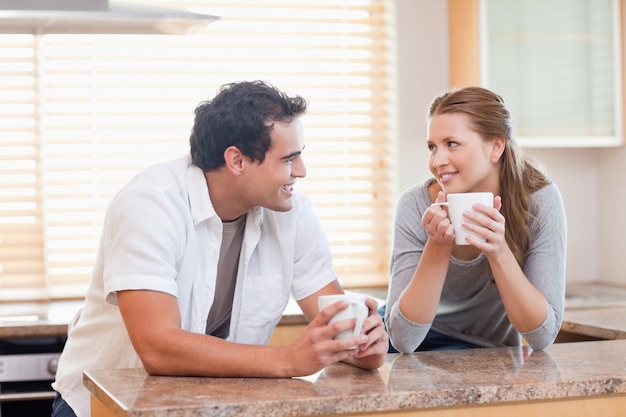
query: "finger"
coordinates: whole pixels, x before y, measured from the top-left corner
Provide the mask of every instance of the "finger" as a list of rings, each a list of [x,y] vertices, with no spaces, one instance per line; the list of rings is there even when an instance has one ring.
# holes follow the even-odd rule
[[[374,323],[374,325],[371,325],[366,328],[364,328],[362,333],[368,336],[368,340],[364,348],[366,348],[373,344],[385,334],[384,326],[381,321],[380,323]]]
[[[422,223],[424,227],[428,227],[430,225],[436,225],[447,217],[446,211],[442,208],[438,206],[432,206],[427,209],[422,218]]]
[[[332,339],[337,337],[341,333],[346,332],[349,334],[353,334],[355,328],[356,322],[356,318],[349,318],[351,319],[340,320],[327,324],[322,331],[322,336],[328,339]],[[361,332],[361,329],[358,329],[359,333]],[[340,340],[345,340],[344,338]]]
[[[334,351],[327,354],[324,361],[325,365],[327,365],[338,362],[343,361],[355,355],[354,348],[353,350],[345,349]]]
[[[496,208],[499,212],[502,206],[502,201],[501,196],[496,196],[494,199],[494,208]]]
[[[318,324],[322,325],[326,325],[331,318],[340,311],[346,309],[349,304],[346,300],[342,300],[332,304],[320,311],[313,321],[317,321]]]
[[[343,349],[348,350],[352,350],[354,354],[361,350],[361,347],[366,345],[369,340],[369,336],[362,333],[361,335],[354,337],[340,340],[346,343],[342,343]]]
[[[491,229],[498,220],[502,217],[496,209],[483,205],[479,204],[474,207],[473,210],[462,213],[464,219],[484,227]]]
[[[359,331],[363,334],[367,334],[377,327],[381,325],[382,325],[382,320],[378,314],[375,314],[370,316],[365,320],[364,321],[362,327]]]
[[[369,339],[367,335],[362,334],[362,335],[355,336],[342,339],[333,339],[326,345],[326,349],[331,355],[340,352],[349,351],[350,356],[354,355],[359,349],[363,344],[367,343]]]
[[[376,353],[386,353],[388,346],[388,340],[385,333],[383,329],[377,328],[370,332],[367,336],[369,340],[365,343],[359,346],[359,350],[355,356],[357,357],[361,357]],[[380,347],[383,343],[385,347]]]
[[[422,216],[421,221],[422,225],[426,227],[431,221],[433,216],[435,215],[436,211],[434,207],[429,207],[424,213]]]
[[[369,311],[368,316],[370,316],[374,314],[377,314],[378,304],[378,303],[375,299],[368,297],[366,300],[366,304],[368,308]]]
[[[444,240],[448,237],[452,237],[454,234],[454,230],[448,218],[443,218],[437,225],[435,231],[435,235],[440,235]]]

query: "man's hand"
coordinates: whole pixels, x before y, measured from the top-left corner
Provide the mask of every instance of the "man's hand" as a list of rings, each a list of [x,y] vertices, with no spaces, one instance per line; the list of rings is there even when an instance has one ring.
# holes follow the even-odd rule
[[[369,311],[369,316],[366,320],[363,325],[362,333],[368,336],[367,342],[359,346],[358,351],[349,362],[353,362],[357,366],[368,369],[375,369],[383,365],[389,346],[388,335],[384,328],[382,318],[377,312],[378,304],[373,298],[367,298],[367,304]]]
[[[288,359],[295,368],[289,373],[295,376],[302,376],[312,374],[335,362],[348,360],[360,350],[348,348],[356,345],[364,346],[369,342],[369,337],[365,335],[343,339],[333,340],[334,336],[343,331],[352,329],[355,323],[355,319],[343,320],[328,324],[329,320],[338,312],[348,307],[348,302],[342,301],[329,306],[317,314],[306,327],[301,335],[288,348]]]
[[[317,364],[318,370],[313,366],[307,370],[308,374],[314,373],[326,366],[339,361],[345,361],[359,367],[370,369],[375,369],[383,365],[388,349],[388,337],[381,318],[377,311],[378,304],[374,299],[368,298],[366,302],[369,312],[368,318],[364,321],[360,336],[338,340],[332,340],[334,336],[343,331],[352,329],[356,320],[343,320],[328,324],[329,320],[338,312],[348,307],[348,302],[338,302],[317,313],[317,299],[319,295],[336,294],[341,294],[340,287],[331,285],[323,290],[299,302],[300,306],[307,317],[315,314],[302,334],[291,347],[301,350],[302,355],[301,364]],[[356,345],[358,349],[347,349]]]

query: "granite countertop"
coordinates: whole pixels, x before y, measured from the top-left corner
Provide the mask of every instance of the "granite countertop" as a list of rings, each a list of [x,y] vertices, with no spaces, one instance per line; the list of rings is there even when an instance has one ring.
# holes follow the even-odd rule
[[[85,372],[83,380],[88,390],[108,408],[112,415],[122,417],[149,417],[215,415],[229,417],[255,415],[271,417],[377,412],[485,404],[500,404],[509,402],[604,396],[626,395],[626,340],[555,344],[545,351],[532,351],[529,347],[472,349],[459,351],[422,352],[409,355],[389,354],[385,365],[376,371],[367,371],[342,363],[332,365],[311,377],[286,379],[240,378],[162,377],[148,376],[143,369],[91,370]]]

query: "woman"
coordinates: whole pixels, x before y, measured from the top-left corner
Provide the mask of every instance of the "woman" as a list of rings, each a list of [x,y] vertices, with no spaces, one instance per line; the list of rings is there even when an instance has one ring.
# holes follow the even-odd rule
[[[561,325],[564,301],[566,242],[566,224],[563,203],[558,189],[520,149],[514,138],[511,116],[501,97],[484,88],[470,87],[443,94],[433,101],[429,110],[428,131],[429,167],[434,177],[416,185],[404,192],[399,201],[396,214],[390,285],[385,314],[385,320],[393,347],[403,353],[424,350],[521,345],[522,339],[535,350],[543,350],[554,342]],[[465,212],[466,228],[485,238],[486,242],[468,238],[469,245],[455,245],[453,230],[445,209],[433,202],[445,202],[447,193],[492,192],[495,197],[493,207],[475,205],[476,213]]]

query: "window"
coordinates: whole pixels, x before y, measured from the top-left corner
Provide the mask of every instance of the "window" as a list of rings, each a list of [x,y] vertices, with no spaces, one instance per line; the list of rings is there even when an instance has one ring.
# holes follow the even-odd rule
[[[575,2],[559,0],[481,0],[480,27],[481,35],[481,83],[502,95],[513,113],[519,140],[523,145],[540,147],[617,146],[622,144],[622,74],[620,0],[580,0]]]
[[[0,34],[0,288],[0,299],[51,299],[79,297],[84,293],[96,255],[104,212],[111,197],[131,176],[151,163],[172,159],[188,152],[188,139],[196,103],[212,97],[220,85],[237,80],[263,79],[292,94],[300,94],[309,100],[309,110],[304,119],[308,177],[298,183],[298,190],[311,196],[330,242],[338,275],[345,287],[387,285],[391,206],[390,198],[389,71],[389,0],[231,1],[152,1],[148,3],[168,7],[191,7],[222,18],[202,32],[183,35],[122,35]]]

